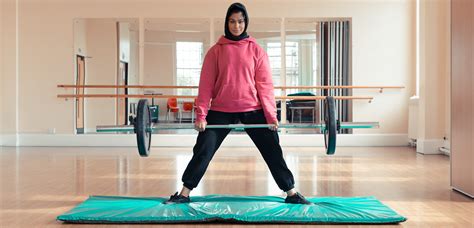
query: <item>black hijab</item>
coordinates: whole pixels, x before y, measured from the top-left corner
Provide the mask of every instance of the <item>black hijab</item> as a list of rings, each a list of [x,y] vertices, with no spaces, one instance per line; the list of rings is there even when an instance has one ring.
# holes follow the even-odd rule
[[[241,40],[249,37],[247,33],[246,32],[248,25],[249,21],[248,16],[246,9],[244,5],[240,3],[233,3],[233,4],[229,6],[226,16],[225,21],[225,38],[235,41],[239,41]],[[243,33],[238,36],[234,36],[230,31],[228,27],[228,24],[230,16],[234,13],[239,13],[237,12],[241,12],[244,18],[245,23],[245,27]]]

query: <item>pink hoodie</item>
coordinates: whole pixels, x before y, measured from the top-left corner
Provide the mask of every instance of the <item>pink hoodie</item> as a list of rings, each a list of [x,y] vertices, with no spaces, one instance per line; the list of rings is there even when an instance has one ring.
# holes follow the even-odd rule
[[[199,93],[196,103],[196,117],[197,121],[205,121],[208,111],[210,105],[211,110],[231,113],[238,112],[244,112],[263,109],[268,125],[277,121],[276,114],[276,108],[271,71],[267,54],[257,43],[255,39],[251,37],[238,41],[232,41],[222,36],[217,43],[207,53],[202,68],[199,86]]]

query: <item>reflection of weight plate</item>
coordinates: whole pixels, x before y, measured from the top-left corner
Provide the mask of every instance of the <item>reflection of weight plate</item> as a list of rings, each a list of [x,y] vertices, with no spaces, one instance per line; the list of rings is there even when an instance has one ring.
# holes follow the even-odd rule
[[[135,131],[137,138],[137,145],[140,156],[144,157],[148,156],[150,151],[151,137],[152,132],[150,128],[151,126],[150,112],[147,99],[141,99],[138,103],[137,111],[137,115],[135,123]]]

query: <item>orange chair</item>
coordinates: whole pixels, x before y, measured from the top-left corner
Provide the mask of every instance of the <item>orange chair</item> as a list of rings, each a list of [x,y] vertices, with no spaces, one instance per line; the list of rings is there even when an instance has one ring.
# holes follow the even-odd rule
[[[178,113],[178,117],[181,121],[181,116],[180,108],[178,106],[177,99],[175,98],[168,98],[167,105],[167,121],[169,121],[171,112],[172,113]]]
[[[183,108],[182,112],[184,113],[185,112],[191,113],[191,122],[194,122],[194,106],[195,108],[194,102],[183,102]],[[181,115],[182,117],[182,114]]]

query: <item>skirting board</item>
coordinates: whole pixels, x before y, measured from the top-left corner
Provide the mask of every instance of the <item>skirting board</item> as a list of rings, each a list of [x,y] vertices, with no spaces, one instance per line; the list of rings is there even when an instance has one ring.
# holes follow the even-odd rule
[[[112,147],[118,146],[119,147],[136,147],[136,139],[134,134],[124,135],[90,134],[84,135],[62,134],[20,134],[18,138],[18,146],[86,146],[99,147],[103,146]],[[408,138],[407,134],[354,134],[352,135],[337,135],[337,146],[408,146]],[[181,135],[165,134],[154,134],[152,137],[152,147],[190,147],[194,146],[198,134]],[[280,134],[280,142],[282,146],[295,147],[324,147],[324,139],[323,135],[298,134]],[[225,147],[240,147],[255,146],[248,135],[243,134],[241,135],[228,135],[221,146]],[[2,135],[3,146],[16,146],[17,144],[15,135]]]
[[[17,146],[17,135],[15,134],[2,134],[1,136],[0,134],[1,142],[0,146]]]

